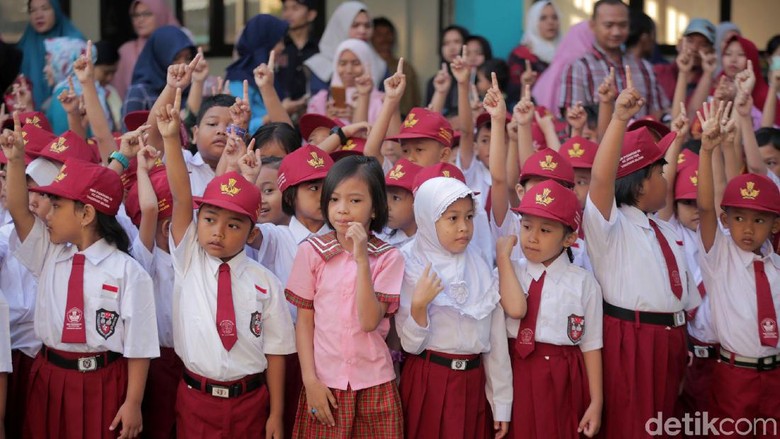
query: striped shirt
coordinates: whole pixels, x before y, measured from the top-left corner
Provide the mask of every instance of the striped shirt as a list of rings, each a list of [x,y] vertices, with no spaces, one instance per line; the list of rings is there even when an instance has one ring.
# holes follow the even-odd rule
[[[627,65],[631,68],[634,85],[645,99],[646,103],[635,117],[639,118],[666,110],[669,106],[669,101],[656,80],[651,64],[644,60],[638,60],[633,55],[622,53],[620,63],[616,63],[595,43],[590,52],[583,57],[569,65],[561,78],[560,107],[567,108],[579,101],[584,105],[598,105],[598,87],[609,74],[610,67],[615,68],[615,77],[618,90],[625,89],[625,71],[623,66]]]

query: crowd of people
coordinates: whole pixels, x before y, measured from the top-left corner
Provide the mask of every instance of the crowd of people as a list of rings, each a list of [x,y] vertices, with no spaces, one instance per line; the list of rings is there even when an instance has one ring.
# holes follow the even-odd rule
[[[555,0],[536,0],[527,12],[522,41],[504,60],[494,56],[489,40],[454,24],[441,31],[441,69],[423,85],[410,63],[396,55],[397,28],[386,18],[373,18],[365,4],[346,0],[335,9],[320,37],[313,32],[318,0],[284,0],[282,18],[260,13],[245,24],[226,72],[216,72],[163,0],[135,0],[128,11],[136,36],[118,48],[106,41],[89,42],[63,13],[57,0],[28,0],[30,23],[16,47],[2,42],[4,99],[0,113],[0,438],[329,438],[578,438],[701,437],[743,434],[747,419],[752,437],[780,437],[780,350],[777,317],[780,312],[780,34],[769,40],[764,57],[735,24],[691,18],[670,61],[658,52],[653,19],[618,0],[597,0],[590,18],[562,33]]]

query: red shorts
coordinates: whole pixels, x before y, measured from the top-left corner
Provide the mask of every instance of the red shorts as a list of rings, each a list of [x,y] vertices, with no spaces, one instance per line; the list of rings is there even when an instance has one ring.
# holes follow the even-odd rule
[[[780,438],[780,368],[770,371],[758,371],[731,365],[724,361],[717,361],[714,367],[712,379],[712,397],[710,418],[717,417],[721,419],[728,418],[732,420],[747,420],[721,428],[722,436],[727,437],[731,436],[746,437],[735,434],[726,434],[733,430],[744,431],[749,427],[744,422],[762,419],[775,419],[774,424],[770,421],[766,423],[768,429],[764,435],[763,423],[756,423],[755,438]]]
[[[160,358],[151,359],[150,363],[142,409],[143,413],[143,437],[153,439],[169,439],[176,437],[176,414],[175,409],[177,390],[184,369],[183,364],[176,354],[173,348],[168,348],[160,346]]]

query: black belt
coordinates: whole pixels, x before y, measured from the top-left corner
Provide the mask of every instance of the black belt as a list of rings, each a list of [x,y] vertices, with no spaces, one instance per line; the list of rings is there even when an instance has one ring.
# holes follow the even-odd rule
[[[480,366],[481,362],[481,356],[477,355],[472,359],[465,359],[449,358],[435,353],[432,351],[426,350],[417,355],[423,359],[424,359],[453,370],[466,371],[474,369]]]
[[[196,375],[185,370],[183,376],[184,382],[192,389],[220,398],[235,398],[260,388],[265,382],[265,375],[262,373],[248,376],[232,384],[222,384],[212,380],[204,379],[206,385],[202,387],[201,379]]]
[[[750,357],[743,357],[732,353],[722,348],[720,350],[720,359],[725,363],[740,367],[759,371],[760,372],[771,371],[780,368],[780,354],[772,356],[758,358]],[[734,359],[732,362],[732,356]]]
[[[122,358],[122,354],[111,351],[95,353],[84,353],[83,357],[75,359],[68,359],[58,354],[52,349],[44,345],[41,351],[42,356],[50,363],[60,368],[71,370],[76,370],[83,373],[96,371],[105,367],[117,360]]]
[[[686,318],[684,310],[673,313],[663,313],[655,312],[637,311],[621,308],[603,301],[603,306],[604,314],[623,320],[632,322],[636,322],[638,317],[639,322],[641,323],[672,327],[679,327],[686,324]]]

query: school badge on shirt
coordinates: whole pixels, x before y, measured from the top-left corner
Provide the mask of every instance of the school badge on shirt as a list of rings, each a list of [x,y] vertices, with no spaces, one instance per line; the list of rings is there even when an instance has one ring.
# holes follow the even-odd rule
[[[567,334],[572,343],[577,344],[581,341],[584,329],[584,316],[580,316],[573,314],[568,316],[567,330]]]
[[[262,330],[262,313],[258,312],[252,312],[250,320],[250,331],[254,336],[259,338],[261,334]]]
[[[109,311],[102,308],[96,311],[96,329],[99,335],[107,340],[110,336],[114,334],[119,317],[118,313],[113,311]]]
[[[763,338],[768,339],[773,339],[777,340],[778,336],[777,324],[776,321],[770,318],[764,318],[761,322],[761,330]]]

